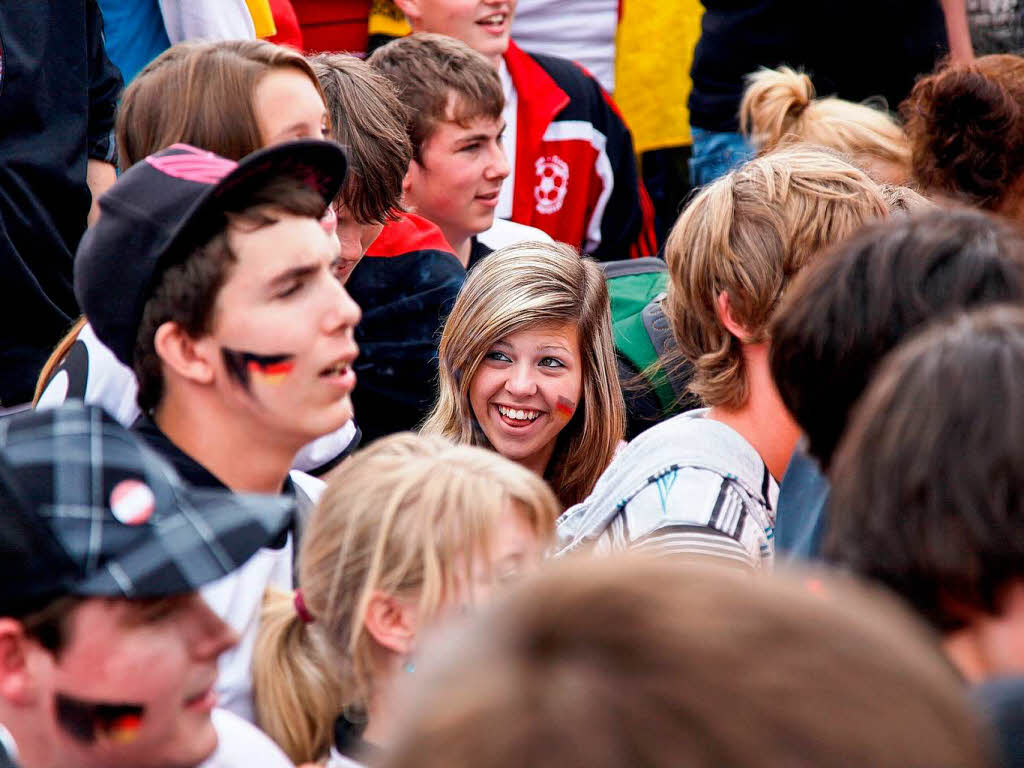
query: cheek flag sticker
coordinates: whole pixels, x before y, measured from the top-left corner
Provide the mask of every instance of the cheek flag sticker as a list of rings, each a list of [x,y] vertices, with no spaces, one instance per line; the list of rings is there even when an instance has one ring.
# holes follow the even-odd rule
[[[280,385],[286,377],[294,370],[295,365],[292,354],[263,355],[242,351],[237,351],[224,348],[222,352],[226,367],[230,374],[244,387],[248,389],[253,377],[258,377],[266,383],[272,386]]]
[[[563,421],[567,422],[572,418],[576,405],[574,402],[560,395],[557,401],[555,410],[558,417]]]

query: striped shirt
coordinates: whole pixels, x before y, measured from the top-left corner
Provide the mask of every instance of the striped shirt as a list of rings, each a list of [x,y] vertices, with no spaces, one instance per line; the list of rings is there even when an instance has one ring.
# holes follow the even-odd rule
[[[668,555],[696,555],[731,561],[756,570],[770,567],[774,558],[774,526],[779,487],[755,449],[731,427],[706,417],[706,408],[681,414],[642,433],[617,455],[586,500],[568,510],[559,520],[557,529],[560,554],[588,546],[597,554],[629,549],[644,549]]]

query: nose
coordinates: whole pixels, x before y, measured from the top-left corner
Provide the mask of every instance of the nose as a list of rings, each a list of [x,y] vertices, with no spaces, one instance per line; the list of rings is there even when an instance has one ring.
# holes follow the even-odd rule
[[[330,334],[349,331],[355,328],[361,319],[361,309],[348,293],[343,284],[331,276],[328,276],[329,289],[326,296],[323,317],[323,329]]]
[[[218,616],[199,595],[195,594],[187,616],[193,637],[192,647],[194,657],[200,660],[214,660],[224,652],[238,644],[239,636],[235,630]]]
[[[537,391],[537,386],[533,366],[525,362],[514,364],[514,366],[508,371],[508,376],[505,382],[505,388],[508,393],[514,397],[523,398],[533,396]]]
[[[505,179],[510,174],[510,167],[500,140],[493,146],[491,160],[488,169],[488,177],[492,180],[498,180]]]

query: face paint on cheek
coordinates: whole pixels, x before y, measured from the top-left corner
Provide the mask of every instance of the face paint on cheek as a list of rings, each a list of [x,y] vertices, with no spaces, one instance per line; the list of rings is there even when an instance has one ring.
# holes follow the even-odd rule
[[[575,411],[576,403],[563,396],[559,396],[555,409],[556,417],[565,424],[572,418]]]
[[[294,370],[295,364],[293,360],[294,355],[288,354],[265,355],[222,348],[222,354],[226,368],[231,376],[237,380],[247,391],[250,387],[253,377],[257,377],[266,383],[275,386],[281,384],[286,376]]]
[[[142,704],[86,702],[63,694],[56,694],[56,714],[58,723],[70,735],[81,743],[92,744],[98,739],[106,739],[120,743],[130,743],[136,739],[141,728],[145,708]]]

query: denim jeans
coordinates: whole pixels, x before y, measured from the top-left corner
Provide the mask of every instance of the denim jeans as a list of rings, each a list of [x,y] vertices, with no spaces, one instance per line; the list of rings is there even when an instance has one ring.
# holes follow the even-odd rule
[[[755,154],[754,149],[739,132],[713,132],[691,127],[693,141],[691,157],[689,161],[690,179],[693,188],[709,184],[735,167],[753,158]]]

